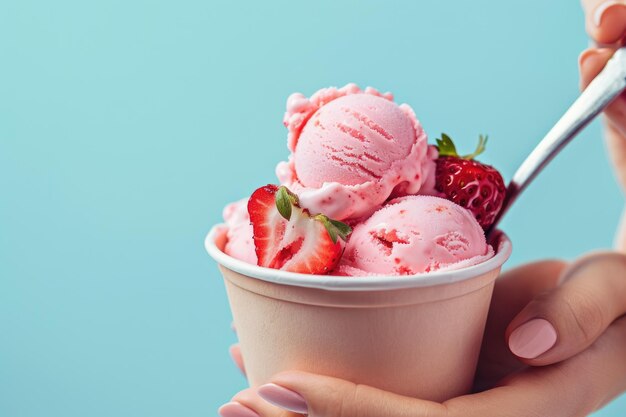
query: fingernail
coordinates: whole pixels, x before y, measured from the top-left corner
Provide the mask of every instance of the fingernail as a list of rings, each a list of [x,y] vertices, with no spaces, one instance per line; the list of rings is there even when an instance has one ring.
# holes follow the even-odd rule
[[[304,398],[299,394],[293,391],[278,385],[271,383],[270,384],[266,384],[258,388],[258,394],[266,401],[280,408],[296,413],[301,413],[299,414],[307,413],[308,407]]]
[[[233,401],[223,405],[219,408],[218,413],[223,417],[260,417],[260,415],[251,409],[245,406],[238,402]]]
[[[535,358],[552,348],[556,342],[557,338],[557,333],[553,326],[546,319],[534,319],[525,323],[513,331],[510,336],[508,342],[510,350],[519,357],[529,359]]]
[[[600,26],[603,18],[608,10],[616,6],[624,6],[624,4],[614,0],[610,0],[603,3],[597,7],[593,15],[593,22],[596,27]]]
[[[579,67],[583,70],[592,62],[596,59],[596,50],[592,49],[589,49],[585,51],[579,56]]]

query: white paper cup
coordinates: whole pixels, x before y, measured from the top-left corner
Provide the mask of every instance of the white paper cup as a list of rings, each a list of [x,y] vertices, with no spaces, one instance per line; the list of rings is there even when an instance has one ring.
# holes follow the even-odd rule
[[[511,254],[511,242],[505,234],[499,234],[494,243],[495,256],[480,264],[458,270],[406,276],[345,277],[291,273],[252,265],[228,256],[222,251],[226,242],[226,226],[217,224],[209,233],[205,241],[206,250],[217,262],[224,279],[250,385],[256,387],[269,381],[271,376],[284,370],[301,370],[340,378],[408,396],[437,401],[468,393],[471,388],[494,283],[503,264]]]

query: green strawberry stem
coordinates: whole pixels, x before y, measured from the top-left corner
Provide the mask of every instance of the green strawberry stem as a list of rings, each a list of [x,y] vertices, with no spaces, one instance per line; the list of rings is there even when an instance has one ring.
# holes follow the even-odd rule
[[[438,150],[440,156],[444,156],[455,157],[464,159],[468,160],[472,160],[481,154],[485,151],[488,139],[488,135],[479,135],[479,141],[477,146],[474,152],[470,154],[462,156],[459,155],[456,149],[456,147],[452,139],[446,134],[442,132],[441,139],[437,138],[436,141]]]
[[[479,142],[477,146],[475,151],[471,154],[463,156],[462,158],[464,159],[471,160],[475,158],[481,154],[485,151],[487,142],[488,140],[488,136],[486,135],[481,135],[483,134],[479,135]]]
[[[326,229],[334,244],[337,242],[338,237],[345,241],[347,241],[348,236],[352,233],[352,228],[346,224],[342,222],[328,218],[326,215],[321,214],[317,214],[314,218],[322,223]]]

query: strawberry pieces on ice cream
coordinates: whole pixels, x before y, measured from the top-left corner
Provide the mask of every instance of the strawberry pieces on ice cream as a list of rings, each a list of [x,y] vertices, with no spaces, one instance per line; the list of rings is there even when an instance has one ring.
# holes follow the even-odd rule
[[[300,207],[296,196],[283,186],[268,185],[255,190],[248,203],[248,210],[252,225],[258,265],[293,272],[312,274],[324,274],[330,272],[339,262],[343,249],[342,240],[346,240],[351,230],[349,226],[320,214],[311,216],[308,211]]]

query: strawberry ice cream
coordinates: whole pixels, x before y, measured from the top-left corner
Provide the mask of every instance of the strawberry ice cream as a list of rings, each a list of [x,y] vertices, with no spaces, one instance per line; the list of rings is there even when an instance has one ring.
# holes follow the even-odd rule
[[[411,108],[407,104],[396,105],[390,93],[382,94],[372,88],[362,90],[354,84],[349,84],[341,88],[328,88],[319,90],[308,99],[300,93],[293,94],[289,97],[284,122],[289,131],[288,146],[292,153],[288,162],[281,162],[276,169],[280,183],[287,186],[299,196],[302,206],[313,212],[321,212],[337,220],[350,220],[369,215],[383,204],[390,196],[432,192],[434,188],[434,177],[436,150],[428,147],[426,134]]]
[[[288,146],[291,153],[287,162],[278,163],[276,171],[280,184],[260,187],[250,197],[227,206],[223,213],[227,228],[226,254],[245,262],[265,267],[315,275],[330,273],[345,276],[388,275],[410,275],[468,267],[485,261],[494,255],[494,250],[486,241],[485,234],[501,207],[505,192],[504,182],[497,170],[474,159],[486,149],[487,137],[481,135],[476,150],[470,155],[459,155],[450,136],[442,134],[435,147],[427,145],[427,136],[411,108],[407,104],[396,105],[390,93],[381,93],[370,87],[362,90],[352,83],[340,88],[321,89],[308,98],[298,93],[289,96],[283,122],[288,130]]]
[[[408,196],[393,200],[376,212],[367,220],[355,226],[337,272],[344,275],[371,275],[375,274],[394,275],[409,275],[448,269],[457,269],[481,263],[493,256],[493,248],[486,243],[484,231],[469,211],[446,199],[428,196]]]

